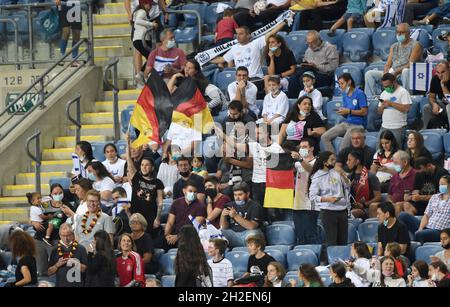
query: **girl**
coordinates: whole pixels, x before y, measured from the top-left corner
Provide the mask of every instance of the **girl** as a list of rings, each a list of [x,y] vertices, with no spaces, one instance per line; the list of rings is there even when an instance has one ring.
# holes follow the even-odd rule
[[[370,169],[370,173],[375,173],[381,184],[381,193],[387,193],[389,186],[390,180],[395,173],[393,168],[394,164],[393,159],[393,155],[398,151],[398,145],[395,137],[393,133],[389,130],[385,130],[380,134],[380,138],[379,142],[378,149],[373,158],[373,163]],[[376,215],[374,211],[369,215],[373,218]]]
[[[329,269],[330,273],[330,275],[333,281],[329,286],[330,287],[355,287],[355,286],[350,279],[346,277],[346,267],[345,263],[341,262],[336,262],[331,265]]]
[[[418,260],[413,263],[412,268],[411,274],[408,275],[408,286],[411,287],[430,287],[430,283],[428,279],[429,268],[426,262],[422,260]]]
[[[275,75],[269,77],[267,84],[268,84],[266,92],[267,94],[264,99],[262,112],[263,122],[277,128],[284,120],[289,110],[289,101],[287,95],[281,91],[280,84],[280,77]]]
[[[113,143],[109,143],[104,146],[104,152],[106,159],[102,163],[110,174],[113,176],[114,181],[119,185],[123,183],[124,169],[126,162],[125,160],[119,157],[117,151],[117,147]]]
[[[406,278],[406,273],[408,265],[403,260],[401,257],[401,249],[399,244],[395,242],[391,242],[386,245],[384,256],[388,256],[394,258],[395,262],[395,264],[398,274],[403,277],[404,275]]]
[[[300,282],[297,286],[297,282],[293,279],[288,280],[290,281],[291,287],[324,287],[324,285],[321,278],[319,274],[313,265],[307,263],[299,266],[298,277],[298,278]]]
[[[75,177],[76,176],[87,178],[87,174],[86,170],[87,164],[93,160],[94,160],[93,152],[92,147],[90,143],[86,141],[81,141],[76,144],[75,150],[75,154],[78,158],[80,162],[80,169],[75,169],[75,167],[72,171],[72,175],[73,173]],[[73,158],[77,158],[75,157],[73,156]]]
[[[136,251],[136,247],[131,235],[124,232],[119,238],[118,243],[118,248],[121,253],[117,256],[116,261],[116,267],[119,278],[119,287],[144,287],[145,283],[144,266],[143,261],[139,254]]]
[[[267,268],[267,275],[265,279],[264,287],[284,287],[286,286],[283,280],[286,274],[286,272],[283,266],[283,265],[278,262],[270,262]]]
[[[204,178],[208,177],[208,173],[205,166],[204,165],[204,158],[202,157],[194,157],[192,161],[192,166],[193,168],[192,173],[194,173]]]
[[[109,209],[113,204],[112,197],[112,191],[116,186],[114,179],[111,174],[107,171],[105,167],[101,162],[97,161],[92,161],[87,165],[88,177],[89,180],[93,181],[93,189],[99,191],[101,195],[101,207],[103,212],[108,213]]]
[[[432,156],[430,152],[426,149],[424,145],[424,141],[423,137],[421,133],[416,131],[412,131],[408,134],[407,141],[407,150],[406,150],[410,157],[410,164],[413,168],[414,166],[415,160],[420,157],[426,157],[432,160]]]
[[[352,244],[351,249],[351,256],[354,260],[353,259],[353,263],[367,270],[370,269],[370,260],[372,256],[368,248],[367,244],[363,242],[357,241]],[[365,279],[357,275],[351,271],[346,272],[346,277],[350,278],[353,283],[356,287],[369,287],[370,283]]]
[[[86,272],[86,280],[85,287],[114,287],[114,283],[116,271],[116,265],[113,248],[109,234],[103,230],[99,230],[94,235],[93,249],[88,254],[88,262]]]
[[[41,240],[47,244],[47,245],[52,246],[51,241],[51,236],[54,229],[54,225],[48,221],[54,218],[54,214],[44,214],[45,211],[42,205],[42,198],[41,194],[37,192],[27,193],[26,195],[28,202],[30,205],[30,220],[33,227],[36,231],[35,237],[37,240]]]
[[[395,265],[395,258],[388,256],[386,256],[381,259],[381,270],[373,269],[367,269],[353,263],[350,263],[349,266],[356,274],[364,278],[370,282],[372,282],[372,287],[407,287],[404,279],[398,275],[397,269]]]

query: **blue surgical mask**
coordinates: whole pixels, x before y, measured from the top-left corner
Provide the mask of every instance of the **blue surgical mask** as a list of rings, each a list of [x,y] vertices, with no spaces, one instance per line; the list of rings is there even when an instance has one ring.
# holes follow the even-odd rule
[[[188,192],[186,195],[186,199],[188,202],[192,202],[195,201],[196,197],[196,193],[194,192]]]
[[[274,52],[279,48],[277,46],[273,47],[271,47],[268,49],[272,52]]]
[[[178,159],[180,159],[182,155],[181,154],[180,152],[177,152],[173,154],[172,158],[174,161],[178,161]]]
[[[305,112],[301,110],[300,109],[300,114],[301,116],[305,116],[305,117],[309,115],[310,114]]]
[[[306,158],[309,154],[309,153],[308,149],[304,148],[300,148],[299,153],[302,158]]]
[[[403,33],[402,35],[398,35],[396,36],[397,40],[399,43],[403,43],[406,39],[405,35]]]
[[[61,202],[64,196],[64,194],[58,194],[56,195],[51,195],[53,200],[57,202]]]
[[[243,200],[237,200],[235,201],[236,205],[241,206],[245,204],[246,202]]]
[[[448,192],[448,186],[446,185],[439,185],[439,192],[443,194],[447,194]]]
[[[393,167],[394,171],[397,171],[395,172],[400,173],[402,171],[402,167],[399,165],[395,164]]]
[[[386,227],[387,227],[389,222],[387,218],[386,220],[383,221],[383,225]]]
[[[167,43],[167,48],[172,49],[170,48],[174,48],[176,44],[175,40],[169,40]]]
[[[97,179],[94,173],[89,172],[88,175],[88,179],[92,181],[96,181]]]

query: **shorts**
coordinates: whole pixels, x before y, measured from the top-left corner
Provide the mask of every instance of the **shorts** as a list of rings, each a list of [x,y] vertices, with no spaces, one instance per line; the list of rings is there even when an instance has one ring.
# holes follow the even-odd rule
[[[82,23],[81,18],[82,20],[82,14],[80,14],[80,21],[78,22],[69,22],[68,18],[67,17],[67,13],[69,12],[70,8],[65,5],[61,5],[61,10],[59,11],[60,23],[62,28],[69,27],[74,30],[82,30]]]
[[[362,22],[362,18],[363,16],[361,14],[357,13],[346,13],[341,17],[346,21],[348,21],[348,19],[352,18],[354,22]]]

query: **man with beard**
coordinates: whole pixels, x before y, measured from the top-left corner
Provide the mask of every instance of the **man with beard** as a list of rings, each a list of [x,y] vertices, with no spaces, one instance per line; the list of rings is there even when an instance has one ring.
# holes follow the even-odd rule
[[[195,183],[198,201],[199,200],[204,203],[205,197],[204,178],[191,172],[191,162],[188,157],[181,156],[177,161],[177,165],[181,178],[174,183],[173,190],[173,200],[184,197],[183,189],[184,189],[186,182],[191,181]]]

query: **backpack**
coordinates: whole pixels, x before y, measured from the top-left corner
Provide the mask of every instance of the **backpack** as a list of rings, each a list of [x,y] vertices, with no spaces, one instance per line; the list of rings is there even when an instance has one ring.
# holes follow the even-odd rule
[[[59,14],[56,8],[53,8],[49,10],[44,12],[41,16],[40,20],[38,20],[38,23],[44,35],[44,40],[48,41],[60,35],[59,34],[61,26],[60,21]]]

